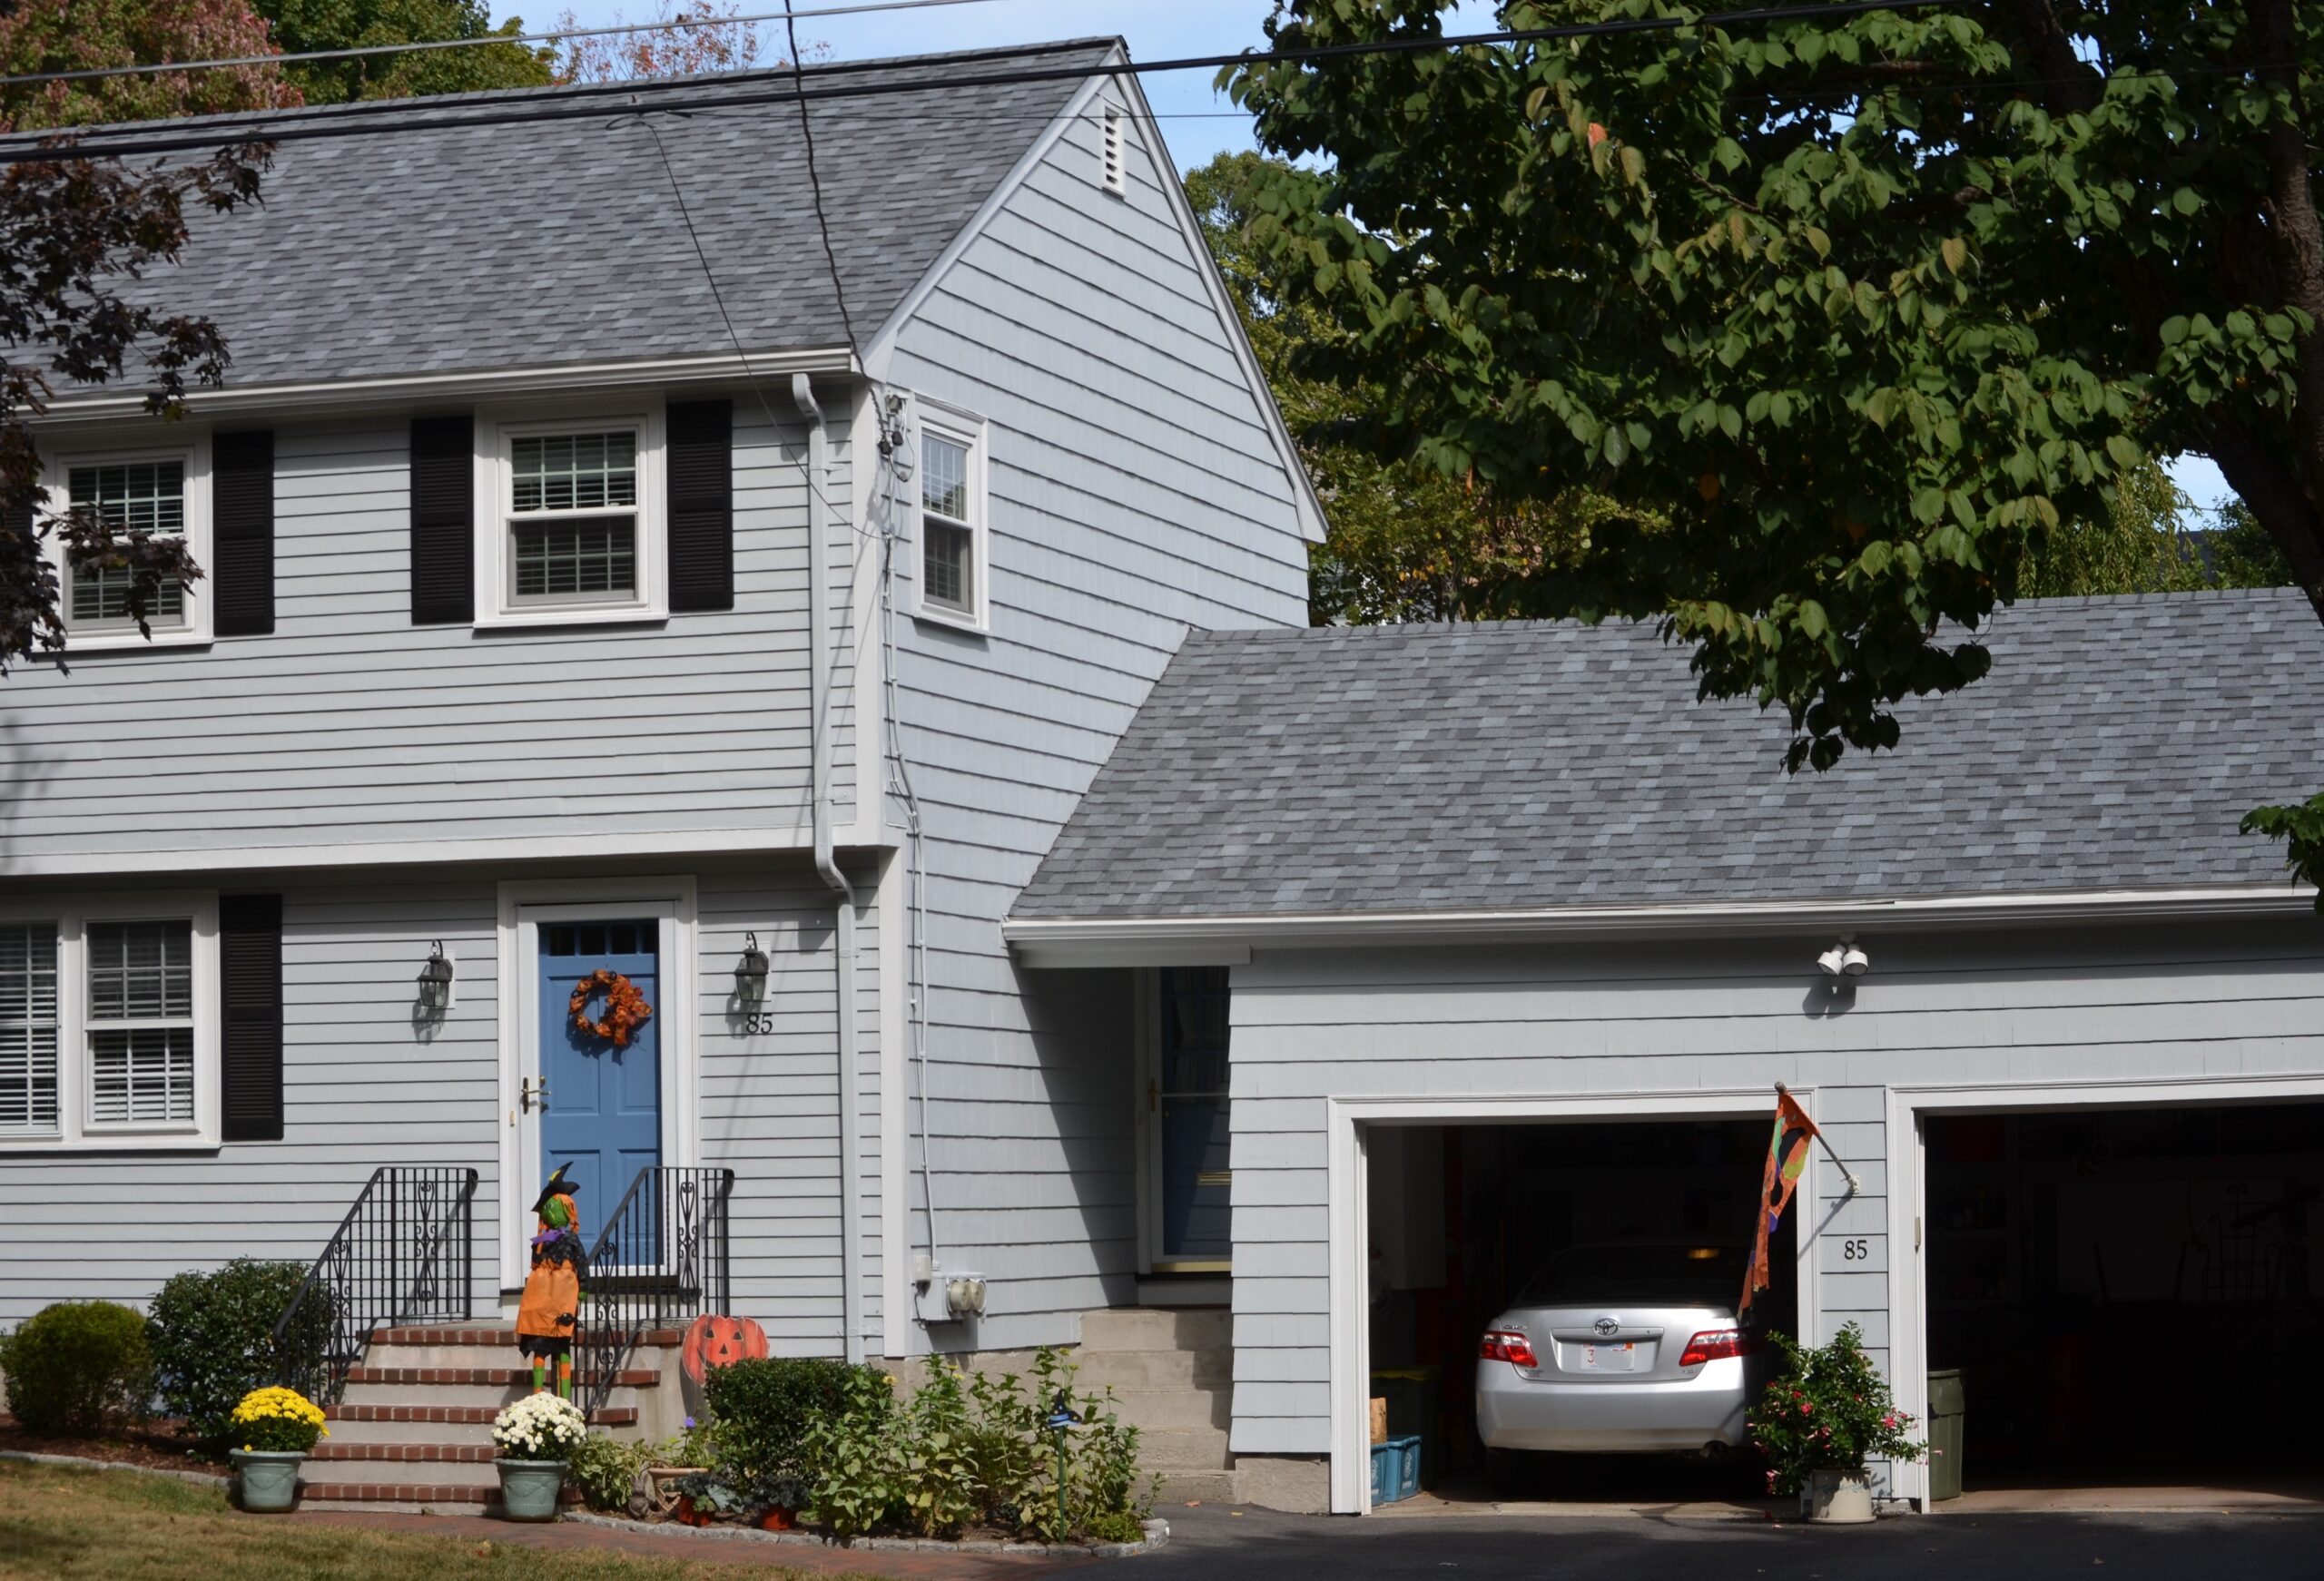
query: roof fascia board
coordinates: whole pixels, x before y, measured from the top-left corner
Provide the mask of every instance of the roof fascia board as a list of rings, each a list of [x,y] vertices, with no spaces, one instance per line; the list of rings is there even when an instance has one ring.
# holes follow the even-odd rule
[[[720,353],[625,361],[527,366],[482,370],[189,390],[185,404],[190,413],[206,417],[277,412],[306,414],[557,391],[762,378],[795,373],[848,374],[860,368],[845,347]],[[56,398],[39,422],[45,426],[145,415],[145,397],[140,393],[109,393]]]
[[[1167,950],[1171,964],[1211,964],[1204,952],[1323,946],[1390,946],[1452,942],[1513,942],[1542,938],[1593,939],[1643,936],[1775,934],[1827,928],[1905,927],[1926,929],[2014,924],[2147,921],[2283,916],[2313,908],[2316,890],[2305,885],[2270,884],[2163,890],[2122,890],[1950,897],[1868,901],[1821,901],[1512,910],[1073,919],[1011,918],[1003,923],[1003,937],[1025,964],[1037,967],[1150,965]]]
[[[1295,509],[1304,540],[1321,545],[1326,537],[1326,517],[1295,443],[1286,426],[1245,329],[1242,319],[1186,194],[1182,175],[1176,168],[1137,74],[1128,72],[1120,78],[1144,137],[1168,178],[1163,182],[1181,230],[1196,256],[1196,265],[1238,363],[1257,400],[1264,421],[1294,487]]]
[[[885,382],[902,331],[976,240],[980,237],[1009,201],[1109,79],[1101,74],[1126,57],[1118,43],[1088,79],[1027,147],[1020,157],[888,316],[866,346],[861,361],[867,377],[874,382]]]

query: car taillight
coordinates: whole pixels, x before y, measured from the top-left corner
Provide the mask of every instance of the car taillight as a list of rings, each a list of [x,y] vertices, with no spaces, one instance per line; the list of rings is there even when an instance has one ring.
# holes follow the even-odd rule
[[[1679,1362],[1682,1368],[1694,1366],[1714,1360],[1743,1356],[1756,1352],[1759,1346],[1758,1338],[1754,1334],[1735,1328],[1697,1332],[1688,1343]]]
[[[1508,1361],[1520,1368],[1533,1369],[1539,1367],[1539,1361],[1528,1338],[1524,1334],[1509,1331],[1487,1331],[1482,1337],[1479,1354],[1482,1360]]]

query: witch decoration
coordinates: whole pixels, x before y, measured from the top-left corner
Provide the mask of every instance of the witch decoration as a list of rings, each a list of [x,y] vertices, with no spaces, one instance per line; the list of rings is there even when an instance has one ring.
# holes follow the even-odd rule
[[[553,1365],[556,1394],[570,1400],[572,1394],[572,1353],[583,1280],[586,1272],[586,1254],[577,1232],[577,1210],[572,1194],[579,1186],[566,1178],[569,1164],[560,1164],[548,1179],[534,1206],[539,1231],[532,1240],[531,1262],[515,1330],[520,1352],[531,1359],[534,1392],[545,1391]]]

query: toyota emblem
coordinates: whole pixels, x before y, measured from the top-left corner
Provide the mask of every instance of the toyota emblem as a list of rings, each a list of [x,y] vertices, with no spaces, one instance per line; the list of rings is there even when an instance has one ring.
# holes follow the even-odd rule
[[[1593,1328],[1597,1334],[1603,1338],[1610,1338],[1618,1332],[1620,1326],[1618,1320],[1610,1316],[1602,1316],[1594,1321]]]

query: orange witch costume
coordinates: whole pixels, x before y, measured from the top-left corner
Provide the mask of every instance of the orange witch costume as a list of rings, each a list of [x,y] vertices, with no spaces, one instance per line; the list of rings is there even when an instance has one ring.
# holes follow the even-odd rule
[[[531,1359],[536,1393],[547,1389],[548,1367],[554,1363],[557,1394],[571,1399],[572,1353],[586,1257],[577,1232],[577,1210],[572,1193],[578,1186],[566,1178],[568,1165],[560,1164],[547,1181],[534,1206],[539,1230],[532,1241],[531,1262],[515,1329],[520,1351]]]

